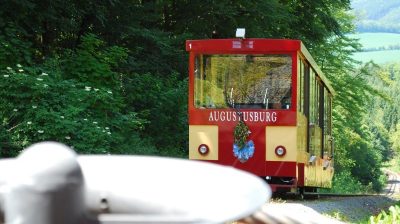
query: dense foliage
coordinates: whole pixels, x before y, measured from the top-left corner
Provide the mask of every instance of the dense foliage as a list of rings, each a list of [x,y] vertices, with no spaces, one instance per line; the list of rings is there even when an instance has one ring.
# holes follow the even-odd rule
[[[0,1],[0,123],[0,152],[3,157],[14,156],[26,146],[41,140],[56,140],[72,146],[80,153],[110,153],[153,154],[173,156],[185,156],[187,152],[187,57],[183,47],[186,39],[232,37],[237,27],[246,27],[247,37],[264,37],[301,39],[311,51],[337,91],[334,112],[336,151],[335,158],[340,178],[365,185],[372,185],[375,190],[380,188],[380,165],[390,154],[387,128],[389,123],[393,126],[398,120],[394,117],[383,126],[379,123],[372,126],[367,113],[371,97],[381,95],[369,82],[375,70],[373,65],[366,65],[357,70],[357,63],[350,58],[351,54],[360,48],[355,40],[344,36],[354,30],[353,19],[348,13],[350,2],[346,0],[329,1],[325,0],[220,1],[152,0],[74,1],[70,0]]]
[[[371,216],[368,222],[368,224],[374,224],[395,223],[399,223],[400,221],[400,209],[399,205],[396,205],[389,207],[388,211],[383,211],[376,216]]]
[[[374,121],[374,129],[372,129],[376,137],[376,141],[379,141],[381,146],[380,150],[385,161],[392,158],[397,157],[398,158],[400,150],[400,127],[399,123],[400,109],[400,98],[399,94],[400,88],[400,63],[390,63],[379,67],[377,71],[378,74],[384,82],[374,79],[370,80],[371,85],[377,86],[386,96],[385,98],[375,97],[369,107],[369,115]],[[397,159],[397,166],[400,165]]]

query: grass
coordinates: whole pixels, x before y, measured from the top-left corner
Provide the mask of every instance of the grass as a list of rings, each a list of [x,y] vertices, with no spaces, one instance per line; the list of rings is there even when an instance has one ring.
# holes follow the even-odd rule
[[[393,62],[400,62],[400,50],[386,50],[382,51],[378,51],[362,52],[354,53],[353,58],[364,63],[365,63],[372,60],[376,63],[379,64],[383,64]]]
[[[361,33],[357,34],[349,35],[350,37],[359,39],[361,44],[362,44],[364,49],[373,48],[385,47],[389,47],[391,45],[399,45],[400,43],[400,34],[392,33]]]
[[[400,223],[400,210],[399,203],[396,205],[392,206],[387,210],[389,211],[383,211],[379,214],[376,216],[371,216],[369,220],[368,219],[368,224],[387,224]]]
[[[398,202],[398,203],[392,206],[387,210],[385,211],[381,211],[379,215],[374,216],[370,216],[369,219],[362,222],[364,224],[385,224],[400,223],[400,202]],[[400,173],[400,156],[398,153],[392,160],[384,164],[384,167],[390,170],[395,172]]]
[[[348,35],[351,37],[359,39],[360,43],[363,45],[363,49],[380,48],[384,48],[388,49],[391,46],[400,46],[400,34],[390,33],[361,33],[359,34]],[[382,50],[380,51],[359,52],[354,54],[353,58],[362,62],[365,63],[371,60],[378,64],[383,64],[393,62],[400,62],[400,50]]]
[[[384,164],[384,167],[389,169],[390,170],[395,172],[400,173],[400,154],[396,154],[398,155],[395,155],[393,159],[388,162]]]
[[[333,211],[329,213],[323,213],[323,215],[337,220],[343,222],[347,222],[345,223],[349,222],[349,219],[343,214],[339,211]]]

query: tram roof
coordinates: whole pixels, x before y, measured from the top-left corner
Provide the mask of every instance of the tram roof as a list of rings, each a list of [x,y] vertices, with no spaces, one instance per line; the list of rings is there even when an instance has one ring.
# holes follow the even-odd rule
[[[192,40],[186,40],[186,51],[192,52],[197,52],[207,54],[257,54],[274,53],[278,54],[280,53],[297,52],[301,54],[308,62],[321,79],[331,94],[335,93],[329,81],[325,76],[307,49],[304,45],[301,40],[283,39],[276,39],[254,38],[247,38],[243,39],[237,38],[232,39],[214,39]]]

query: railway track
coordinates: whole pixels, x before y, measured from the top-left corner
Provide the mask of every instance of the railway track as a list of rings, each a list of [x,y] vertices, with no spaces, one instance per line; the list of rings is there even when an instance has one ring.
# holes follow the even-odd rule
[[[387,185],[383,192],[386,196],[392,197],[398,199],[400,199],[400,175],[397,173],[390,170],[385,169],[384,171],[386,174],[388,178]]]
[[[387,196],[377,195],[370,195],[366,196],[356,195],[329,195],[331,196],[323,195],[319,200],[294,200],[282,202],[273,202],[265,204],[259,211],[244,219],[236,223],[241,224],[269,224],[286,223],[290,224],[311,223],[344,223],[331,217],[337,216],[344,217],[346,222],[357,223],[364,218],[378,213],[383,209],[387,208],[396,202]]]
[[[385,169],[388,179],[386,188],[379,194],[341,194],[319,193],[308,193],[306,196],[320,197],[318,200],[301,200],[294,198],[285,200],[275,199],[263,206],[260,210],[248,217],[237,222],[237,224],[266,224],[287,223],[291,224],[308,223],[341,223],[345,222],[356,223],[368,216],[378,214],[382,209],[386,209],[400,199],[400,175]],[[341,221],[331,218],[333,216],[346,217]]]
[[[323,199],[336,198],[344,198],[349,197],[347,198],[356,197],[361,197],[378,196],[382,194],[346,194],[326,193],[307,193],[302,195],[294,194],[289,194],[285,197],[286,196],[280,197],[276,197],[279,201],[280,199],[285,200],[294,201],[309,200]]]

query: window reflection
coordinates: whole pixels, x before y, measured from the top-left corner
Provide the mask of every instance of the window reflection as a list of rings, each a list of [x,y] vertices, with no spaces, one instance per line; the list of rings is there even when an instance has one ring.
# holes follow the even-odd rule
[[[292,81],[291,75],[292,69],[292,61],[290,55],[198,55],[195,60],[195,106],[198,108],[227,108],[232,105],[237,108],[274,109],[289,109],[291,106],[291,101],[292,91],[291,87]]]

